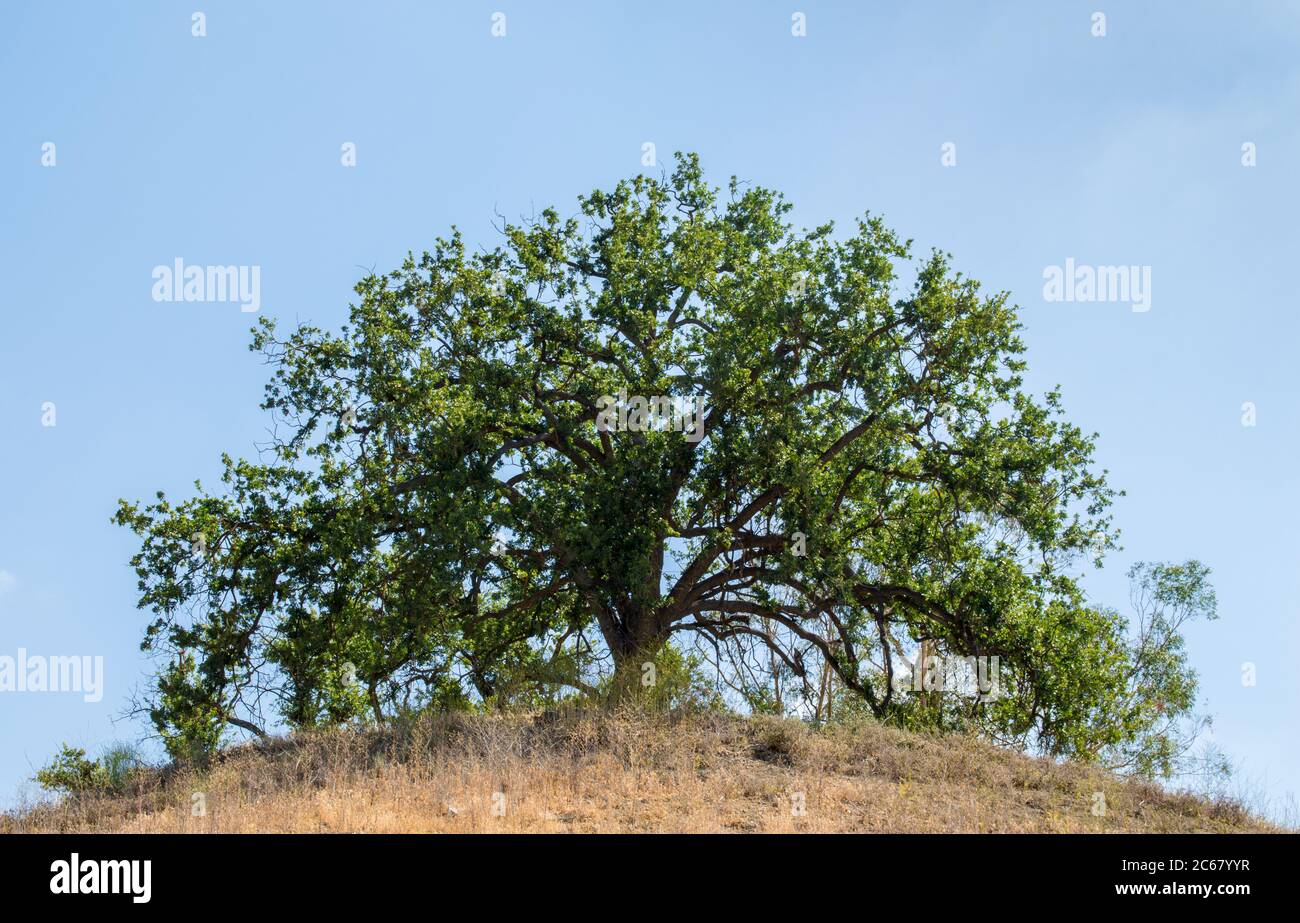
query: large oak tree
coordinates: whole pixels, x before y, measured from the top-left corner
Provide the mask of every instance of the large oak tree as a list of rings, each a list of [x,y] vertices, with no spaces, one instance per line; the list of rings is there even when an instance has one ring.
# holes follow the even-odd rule
[[[903,710],[894,682],[907,646],[1000,659],[1004,697],[974,703],[986,725],[1012,736],[1031,730],[1053,752],[1091,752],[1132,735],[1115,713],[1130,662],[1116,615],[1089,606],[1071,573],[1112,546],[1108,486],[1092,465],[1093,440],[1063,418],[1057,394],[1027,394],[1014,307],[951,269],[943,253],[913,261],[909,246],[870,216],[842,237],[829,225],[796,231],[780,194],[732,181],[726,192],[710,186],[692,155],[661,180],[639,177],[582,198],[575,218],[553,211],[507,226],[497,250],[470,253],[458,232],[391,273],[363,279],[349,325],[336,333],[304,325],[282,336],[265,321],[254,338],[274,369],[265,401],[280,434],[261,462],[226,460],[225,489],[184,503],[123,504],[117,518],[140,533],[141,604],[157,613],[144,644],[170,654],[152,711],[160,729],[179,748],[213,744],[228,722],[256,730],[266,703],[296,725],[342,719],[367,710],[380,720],[415,690],[438,701],[495,695],[506,676],[591,689],[579,655],[596,650],[612,659],[614,696],[634,695],[646,664],[677,634],[762,646],[781,669],[797,677],[824,663],[874,715],[887,719]],[[664,399],[699,402],[698,429],[637,424]],[[622,427],[600,418],[614,396],[633,406]]]

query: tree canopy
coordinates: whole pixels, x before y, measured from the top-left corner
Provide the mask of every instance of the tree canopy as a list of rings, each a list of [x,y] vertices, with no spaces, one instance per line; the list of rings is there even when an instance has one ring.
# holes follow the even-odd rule
[[[1161,658],[1163,687],[1132,683],[1151,675],[1121,615],[1089,604],[1074,573],[1116,546],[1109,510],[1114,493],[1093,461],[1094,440],[1064,418],[1059,393],[1029,394],[1015,307],[954,270],[943,252],[914,260],[910,246],[869,214],[843,237],[829,224],[797,231],[781,194],[732,180],[724,191],[707,183],[695,156],[680,156],[670,176],[633,178],[583,197],[573,218],[553,209],[504,226],[496,249],[472,253],[458,231],[390,273],[361,280],[349,323],[336,333],[304,324],[284,334],[263,319],[253,339],[272,369],[263,406],[275,416],[277,436],[258,461],[225,459],[224,488],[182,502],[121,503],[116,520],[139,533],[140,606],[155,613],[143,643],[166,657],[151,714],[176,754],[213,746],[230,723],[259,733],[269,713],[298,726],[365,716],[378,720],[416,702],[449,707],[529,689],[629,697],[680,640],[742,657],[761,652],[767,669],[805,690],[821,670],[876,719],[962,725],[1052,753],[1092,756],[1128,746],[1132,763],[1157,764],[1150,704],[1163,694],[1167,718],[1189,708],[1195,679],[1177,653]],[[998,659],[1000,693],[937,708],[932,698],[901,693],[898,678],[919,669],[907,652],[917,643],[945,655]],[[1195,614],[1213,610],[1202,569],[1175,572]]]

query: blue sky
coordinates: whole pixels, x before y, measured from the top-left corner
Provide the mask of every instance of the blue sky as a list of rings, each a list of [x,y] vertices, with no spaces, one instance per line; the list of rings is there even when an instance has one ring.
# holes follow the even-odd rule
[[[1127,605],[1125,570],[1133,561],[1200,558],[1213,569],[1222,618],[1189,629],[1189,650],[1220,745],[1275,798],[1299,791],[1300,583],[1300,379],[1295,370],[1300,142],[1300,5],[1166,2],[940,3],[765,2],[539,3],[187,3],[6,5],[0,16],[0,266],[4,276],[0,363],[0,654],[103,655],[104,699],[91,704],[75,693],[0,693],[0,806],[65,741],[90,748],[141,736],[141,724],[114,720],[147,677],[128,534],[108,523],[117,499],[186,494],[196,477],[215,484],[220,453],[252,454],[268,423],[258,406],[266,370],[247,347],[253,316],[230,304],[154,302],[151,269],[174,261],[261,266],[261,314],[336,328],[345,320],[354,282],[368,269],[388,270],[456,223],[471,241],[492,244],[494,214],[516,217],[552,204],[572,213],[576,196],[641,171],[642,143],[654,142],[662,165],[676,149],[696,151],[717,183],[733,174],[787,193],[799,224],[846,223],[869,209],[918,246],[951,251],[956,266],[1021,305],[1033,387],[1061,386],[1071,418],[1099,435],[1099,460],[1126,495],[1115,509],[1124,547],[1088,583],[1101,604]],[[1151,309],[1043,299],[1043,270],[1065,262],[1151,266]],[[791,36],[792,12],[807,14],[807,36]],[[1093,10],[1107,14],[1105,37],[1090,34]],[[206,13],[207,36],[191,35],[193,10]],[[341,166],[340,146],[356,143],[357,166]],[[506,36],[489,34],[494,11],[506,13]],[[1242,426],[1242,403],[1256,404],[1256,426]],[[41,165],[44,143],[56,144],[56,166]],[[1242,685],[1242,664],[1255,664],[1257,685]],[[44,403],[56,404],[56,426],[42,426]],[[1257,166],[1242,166],[1244,143],[1255,144]],[[956,145],[956,166],[940,163],[946,142]]]

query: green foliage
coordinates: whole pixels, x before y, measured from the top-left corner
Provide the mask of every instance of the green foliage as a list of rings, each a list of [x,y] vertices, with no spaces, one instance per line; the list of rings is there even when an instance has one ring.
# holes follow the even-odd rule
[[[52,761],[36,773],[35,780],[47,791],[74,794],[97,792],[120,792],[125,788],[134,773],[141,769],[142,763],[134,748],[120,744],[108,748],[99,760],[88,760],[84,749],[71,747],[65,743]]]
[[[668,639],[693,637],[719,651],[760,648],[791,690],[768,696],[749,674],[729,683],[759,709],[786,710],[823,667],[878,720],[971,728],[1055,753],[1099,754],[1149,737],[1151,702],[1122,695],[1135,666],[1118,617],[1088,603],[1071,572],[1115,546],[1108,510],[1114,493],[1092,463],[1093,439],[1065,420],[1058,393],[1028,394],[1014,306],[953,270],[942,252],[914,261],[908,243],[867,214],[842,238],[828,225],[796,231],[780,193],[731,181],[725,191],[708,184],[695,156],[680,156],[669,178],[636,177],[579,199],[580,219],[552,209],[503,229],[503,246],[471,254],[457,232],[392,272],[362,279],[348,324],[335,333],[304,324],[282,336],[264,319],[253,339],[273,369],[264,400],[279,433],[263,463],[224,458],[223,490],[180,502],[122,503],[115,520],[139,534],[140,606],[153,612],[143,646],[167,658],[152,715],[172,754],[201,759],[231,723],[256,731],[262,703],[274,702],[290,726],[382,719],[417,704],[541,707],[572,696],[637,697],[642,663],[673,657]],[[941,654],[1001,657],[1009,695],[972,706],[918,705],[892,692],[901,647],[923,639]],[[698,427],[608,426],[614,395],[702,402]],[[1142,658],[1143,675],[1162,684],[1164,707],[1177,709],[1188,693],[1179,660]],[[687,664],[665,661],[661,705],[702,696]],[[632,424],[645,423],[643,403],[629,399]]]
[[[1194,715],[1198,685],[1196,673],[1187,663],[1182,627],[1196,619],[1217,620],[1217,599],[1209,580],[1209,569],[1199,562],[1189,561],[1178,565],[1139,563],[1128,571],[1135,617],[1126,641],[1126,669],[1123,680],[1113,693],[1111,721],[1121,729],[1097,753],[1109,767],[1147,776],[1171,776],[1182,769],[1201,730],[1209,724],[1208,717]],[[1208,771],[1225,776],[1229,770],[1221,758]]]
[[[88,760],[84,749],[71,747],[65,743],[50,764],[38,771],[35,778],[46,791],[73,793],[80,793],[104,787],[108,778],[102,767],[95,761]]]
[[[225,731],[224,711],[221,700],[223,690],[211,677],[211,670],[206,674],[196,669],[193,656],[183,653],[160,673],[157,680],[157,695],[150,709],[150,716],[162,739],[168,754],[175,762],[206,767],[218,747]]]
[[[1003,696],[982,700],[958,690],[921,694],[908,689],[893,708],[891,722],[907,728],[982,734],[1002,743],[1079,760],[1100,762],[1111,770],[1151,778],[1168,777],[1188,771],[1221,776],[1229,773],[1220,755],[1193,755],[1193,748],[1210,719],[1195,713],[1198,680],[1186,660],[1182,627],[1197,619],[1217,619],[1217,605],[1206,565],[1191,560],[1179,565],[1140,562],[1129,569],[1132,611],[1128,617],[1111,610],[1078,607],[1007,613],[1011,621],[1022,620],[1033,630],[1014,630],[1024,648],[1002,647],[1014,654],[1003,663],[997,677]],[[841,691],[835,710],[840,720],[853,720],[868,711],[860,697]]]
[[[129,744],[118,743],[107,747],[101,755],[98,761],[106,777],[109,789],[113,791],[121,791],[144,766],[143,760],[135,747]]]
[[[654,710],[678,710],[696,712],[719,710],[724,707],[723,701],[701,658],[695,652],[683,652],[676,644],[668,643],[637,665],[637,670],[608,676],[598,690],[598,700],[615,700]],[[624,688],[617,687],[620,682],[628,683]]]

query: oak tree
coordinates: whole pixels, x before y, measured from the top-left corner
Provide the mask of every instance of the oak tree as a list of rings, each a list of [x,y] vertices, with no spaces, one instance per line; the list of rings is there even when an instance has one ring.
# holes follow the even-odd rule
[[[999,658],[1003,696],[968,706],[984,728],[1058,752],[1093,753],[1133,735],[1110,719],[1133,662],[1116,615],[1089,605],[1076,578],[1079,560],[1097,561],[1115,542],[1108,511],[1113,493],[1093,462],[1093,439],[1064,418],[1058,394],[1027,391],[1016,312],[1005,293],[986,293],[938,251],[915,261],[909,245],[869,214],[842,236],[830,224],[796,230],[781,194],[732,180],[724,191],[707,183],[694,156],[681,156],[669,177],[637,177],[581,198],[574,217],[553,209],[503,227],[499,247],[473,253],[457,231],[392,272],[361,280],[349,323],[336,333],[305,324],[283,334],[268,320],[254,334],[272,369],[263,407],[275,415],[277,438],[260,461],[225,459],[224,488],[178,503],[122,504],[117,519],[139,532],[141,604],[155,613],[144,644],[168,654],[152,713],[176,752],[211,747],[229,722],[260,733],[264,708],[298,725],[386,715],[412,700],[450,705],[493,698],[511,683],[632,698],[671,638],[761,646],[775,667],[798,679],[824,666],[869,712],[886,721],[916,710],[895,682],[910,644],[953,655]],[[586,668],[603,656],[613,665],[605,679]]]

